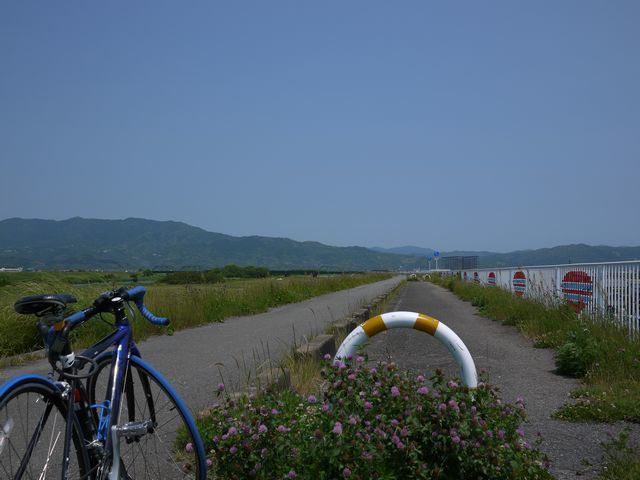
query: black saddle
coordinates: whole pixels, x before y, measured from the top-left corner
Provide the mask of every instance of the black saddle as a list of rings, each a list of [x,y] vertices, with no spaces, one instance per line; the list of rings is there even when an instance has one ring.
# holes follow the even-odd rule
[[[44,294],[24,297],[16,301],[14,305],[15,311],[20,314],[34,314],[39,316],[47,313],[65,309],[67,304],[77,302],[76,298],[70,294]]]

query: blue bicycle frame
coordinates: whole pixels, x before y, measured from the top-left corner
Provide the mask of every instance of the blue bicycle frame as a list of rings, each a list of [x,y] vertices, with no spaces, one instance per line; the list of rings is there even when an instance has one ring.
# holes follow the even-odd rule
[[[87,407],[99,410],[99,422],[91,428],[94,439],[86,438],[87,441],[97,440],[110,463],[102,464],[108,468],[108,479],[120,480],[120,439],[123,433],[117,429],[122,428],[120,416],[121,408],[128,387],[132,387],[130,372],[130,363],[147,371],[151,378],[163,388],[172,399],[188,429],[193,433],[193,442],[201,478],[205,478],[207,469],[204,449],[194,420],[175,390],[157,371],[141,359],[140,352],[132,337],[132,331],[126,308],[126,301],[133,301],[144,318],[157,325],[167,325],[170,320],[153,315],[143,304],[144,286],[104,293],[91,307],[71,315],[47,330],[45,340],[50,350],[63,343],[65,347],[64,353],[56,358],[63,364],[62,382],[55,382],[51,379],[34,375],[30,375],[14,379],[0,389],[4,391],[25,380],[51,383],[58,391],[72,393],[67,397],[68,405],[67,431],[64,442],[63,472],[68,464],[71,436],[71,428],[74,412],[74,399],[77,389],[84,391],[86,400],[101,402]],[[67,339],[71,330],[102,311],[115,314],[115,330],[79,355],[75,361],[92,363],[94,369],[107,357],[111,357],[111,368],[104,399],[93,399],[88,397],[79,379],[88,378],[95,382],[95,374],[75,375],[74,363],[74,355],[70,350]],[[156,422],[153,400],[149,398],[150,388],[149,378],[142,378],[141,383],[149,407],[150,423]],[[90,409],[81,409],[82,418],[87,419],[92,425],[94,417]],[[126,397],[130,418],[133,410],[133,390]],[[103,457],[94,456],[88,461],[95,466]],[[145,425],[135,425],[139,429]]]

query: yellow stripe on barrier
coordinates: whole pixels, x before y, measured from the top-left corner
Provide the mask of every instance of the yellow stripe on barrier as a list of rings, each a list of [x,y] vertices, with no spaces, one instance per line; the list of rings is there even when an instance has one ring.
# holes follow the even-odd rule
[[[433,336],[438,328],[439,321],[431,317],[421,314],[419,314],[416,320],[415,324],[413,328],[427,333]]]
[[[347,359],[356,355],[357,349],[366,344],[370,338],[381,332],[397,328],[410,328],[425,332],[432,336],[448,349],[453,356],[460,369],[460,373],[464,384],[470,388],[477,388],[477,375],[473,359],[460,337],[445,324],[429,316],[413,312],[398,311],[400,312],[389,312],[372,318],[364,322],[350,333],[343,341],[334,357],[334,363],[339,359]]]
[[[370,338],[383,331],[387,328],[383,321],[382,316],[378,315],[378,316],[372,318],[364,322],[361,326],[369,338]]]

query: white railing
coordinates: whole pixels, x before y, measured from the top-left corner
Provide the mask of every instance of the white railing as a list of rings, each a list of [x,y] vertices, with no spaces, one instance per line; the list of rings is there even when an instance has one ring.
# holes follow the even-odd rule
[[[594,314],[612,316],[628,329],[631,336],[640,335],[640,260],[620,262],[575,264],[543,266],[535,266],[465,270],[461,272],[462,278],[468,281],[497,286],[510,290],[516,295],[541,299],[547,301],[565,301],[581,314]]]

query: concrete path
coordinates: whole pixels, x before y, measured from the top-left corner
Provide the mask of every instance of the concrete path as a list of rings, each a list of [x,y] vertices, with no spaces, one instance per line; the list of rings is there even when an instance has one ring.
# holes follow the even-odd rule
[[[478,372],[485,370],[490,384],[499,387],[502,399],[511,402],[522,396],[526,401],[529,423],[525,428],[528,439],[532,442],[540,431],[545,439],[542,448],[550,457],[552,473],[559,479],[594,478],[597,468],[583,464],[583,458],[592,465],[599,463],[602,454],[600,443],[609,440],[608,432],[616,433],[622,430],[623,424],[570,423],[553,419],[549,416],[566,401],[570,392],[579,385],[578,381],[556,375],[552,350],[533,348],[531,341],[525,338],[513,327],[508,327],[478,315],[476,308],[460,300],[447,290],[432,284],[409,282],[387,311],[413,311],[433,316],[454,330],[461,338],[473,356]],[[402,368],[430,375],[437,368],[442,368],[447,374],[458,375],[458,368],[448,351],[437,341],[428,335],[414,330],[390,330],[376,335],[366,350],[371,360],[393,360]],[[639,425],[634,425],[635,434],[639,432]]]
[[[379,295],[390,291],[402,281],[404,277],[395,277],[388,280],[320,296],[309,300],[273,309],[266,313],[251,316],[230,318],[223,322],[177,332],[172,336],[153,337],[138,344],[143,356],[176,387],[187,404],[195,411],[211,406],[215,399],[214,391],[220,380],[231,386],[243,384],[245,376],[253,370],[256,363],[262,363],[269,359],[276,361],[290,351],[294,341],[299,344],[303,337],[323,333],[329,324],[350,314]],[[42,360],[19,367],[11,367],[0,370],[0,383],[13,376],[28,373],[45,373],[49,370],[47,361]]]

